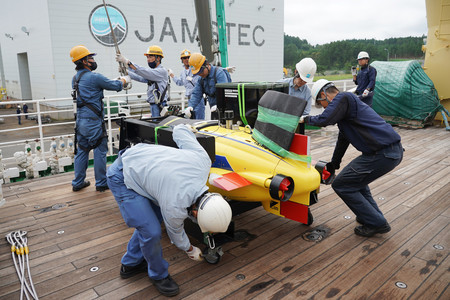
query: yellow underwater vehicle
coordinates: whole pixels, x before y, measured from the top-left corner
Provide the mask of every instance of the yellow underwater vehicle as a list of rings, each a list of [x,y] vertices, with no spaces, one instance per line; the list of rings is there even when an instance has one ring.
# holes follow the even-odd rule
[[[219,193],[229,200],[234,215],[260,205],[267,211],[278,216],[283,217],[308,225],[312,225],[313,219],[309,206],[317,202],[320,183],[329,183],[333,176],[325,168],[326,162],[315,163],[311,160],[309,137],[295,132],[300,117],[306,105],[306,101],[277,91],[267,91],[259,101],[257,118],[253,128],[249,126],[239,126],[233,123],[234,116],[233,111],[225,110],[221,119],[224,124],[217,120],[191,120],[173,115],[145,120],[126,118],[122,119],[120,133],[120,149],[142,142],[177,147],[172,138],[172,128],[179,124],[189,124],[197,130],[196,138],[210,156],[212,163],[208,184],[210,191]]]
[[[207,121],[187,119],[175,116],[170,116],[145,120],[123,119],[121,125],[120,148],[143,142],[177,147],[172,138],[172,128],[179,124],[189,124],[198,130],[196,134],[198,140],[208,153],[211,159],[212,163],[208,184],[210,191],[220,193],[229,200],[261,203],[265,210],[273,214],[309,225],[314,221],[308,207],[317,202],[317,196],[321,182],[326,183],[332,175],[328,173],[324,167],[326,162],[315,163],[311,160],[309,138],[310,137],[292,132],[296,129],[284,133],[293,137],[288,139],[289,147],[271,150],[260,124],[261,108],[265,98],[281,105],[288,98],[297,105],[298,117],[294,122],[298,123],[298,119],[305,106],[304,101],[276,91],[267,91],[260,101],[260,112],[254,128],[232,124],[233,115],[224,115],[225,124],[221,124],[216,120]],[[280,133],[269,117],[266,133],[271,132],[279,138]],[[284,141],[277,141],[276,147]],[[282,122],[287,122],[284,115]]]

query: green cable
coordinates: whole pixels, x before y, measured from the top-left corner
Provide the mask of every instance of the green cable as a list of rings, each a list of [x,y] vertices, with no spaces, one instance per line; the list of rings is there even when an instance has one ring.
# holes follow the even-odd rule
[[[237,90],[238,88],[238,98],[239,114],[242,121],[242,112],[241,97],[241,88],[240,90],[241,83],[238,83]]]
[[[241,118],[246,126],[247,124],[248,126],[248,123],[245,116],[245,93],[244,86],[245,88],[245,83],[243,83],[242,86],[242,90],[243,98],[242,103],[243,113]]]
[[[169,128],[169,126],[157,126],[159,127],[155,127],[155,145],[158,145],[157,137],[157,133],[160,128]]]

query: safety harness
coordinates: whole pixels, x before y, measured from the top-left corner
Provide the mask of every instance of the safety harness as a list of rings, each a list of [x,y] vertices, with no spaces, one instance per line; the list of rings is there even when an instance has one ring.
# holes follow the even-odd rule
[[[167,84],[162,94],[161,93],[159,89],[159,87],[156,81],[153,81],[149,80],[147,84],[148,84],[149,87],[153,85],[154,85],[155,88],[152,91],[153,94],[155,98],[155,104],[161,105],[159,104],[163,101],[167,92],[169,85],[169,81]]]
[[[89,151],[98,147],[101,143],[103,139],[107,137],[106,128],[105,122],[103,116],[102,111],[97,109],[91,104],[85,101],[81,96],[79,89],[79,83],[81,79],[88,71],[87,70],[79,74],[78,80],[76,78],[76,74],[73,78],[74,83],[74,87],[75,95],[73,93],[74,100],[79,99],[81,100],[81,104],[77,103],[77,110],[85,106],[89,108],[92,111],[99,117],[102,122],[102,136],[98,139],[94,145],[87,148],[80,145],[78,145],[81,149],[85,151]],[[76,113],[75,115],[75,125],[74,154],[78,153],[77,152],[77,130]],[[101,107],[103,107],[103,102],[104,101],[100,100]]]

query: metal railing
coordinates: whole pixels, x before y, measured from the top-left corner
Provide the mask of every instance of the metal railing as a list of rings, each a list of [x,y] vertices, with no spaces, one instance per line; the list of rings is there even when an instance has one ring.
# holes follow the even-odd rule
[[[29,142],[34,141],[38,142],[45,156],[51,152],[45,150],[45,142],[50,142],[61,137],[70,138],[74,136],[74,132],[55,135],[45,136],[43,129],[47,127],[64,126],[70,125],[74,126],[75,122],[73,116],[74,110],[72,104],[68,105],[60,105],[57,110],[56,102],[63,103],[72,103],[72,98],[55,98],[53,99],[19,100],[13,101],[1,101],[0,105],[10,105],[14,107],[25,104],[35,107],[33,112],[14,114],[1,114],[0,118],[14,118],[26,116],[36,118],[37,125],[33,126],[19,127],[7,129],[0,129],[0,134],[18,131],[26,131],[34,129],[38,130],[38,135],[32,139],[22,139],[7,141],[0,141],[0,149],[6,146],[14,146],[23,145]],[[104,99],[105,119],[108,136],[108,154],[113,156],[113,136],[119,129],[113,127],[113,121],[120,119],[119,113],[119,109],[125,107],[131,112],[127,117],[141,118],[143,112],[150,113],[150,107],[146,100],[146,93],[105,95]],[[184,90],[172,90],[169,105],[180,105],[184,110],[187,100],[184,95]],[[61,122],[45,124],[43,121],[47,115],[56,115],[66,114],[69,118]],[[13,162],[14,156],[7,157],[3,156],[3,163]],[[42,107],[47,107],[51,110],[43,110]],[[117,114],[111,112],[117,109]],[[142,112],[139,114],[133,114],[133,112]]]

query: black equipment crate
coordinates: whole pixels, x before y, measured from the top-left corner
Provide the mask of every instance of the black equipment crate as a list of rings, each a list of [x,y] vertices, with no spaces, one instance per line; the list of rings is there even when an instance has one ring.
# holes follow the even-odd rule
[[[240,93],[241,100],[245,105],[245,117],[248,123],[252,127],[254,127],[256,121],[258,110],[258,102],[267,90],[272,90],[288,94],[289,92],[289,82],[232,82],[230,83],[220,83],[216,84],[216,89],[217,107],[221,121],[221,123],[225,123],[224,114],[226,110],[233,110],[234,114],[233,123],[239,121],[244,122],[241,119],[239,107],[239,91]]]
[[[133,144],[144,143],[155,144],[155,128],[160,127],[160,124],[142,120],[122,118],[120,126],[120,138],[119,151]],[[207,152],[212,162],[215,162],[215,137],[204,135],[199,133],[195,133],[197,140],[200,144]],[[178,148],[172,137],[173,130],[171,127],[163,128],[162,127],[157,129],[157,138],[158,144]],[[179,119],[187,124],[186,119]],[[195,122],[199,120],[191,120]]]

